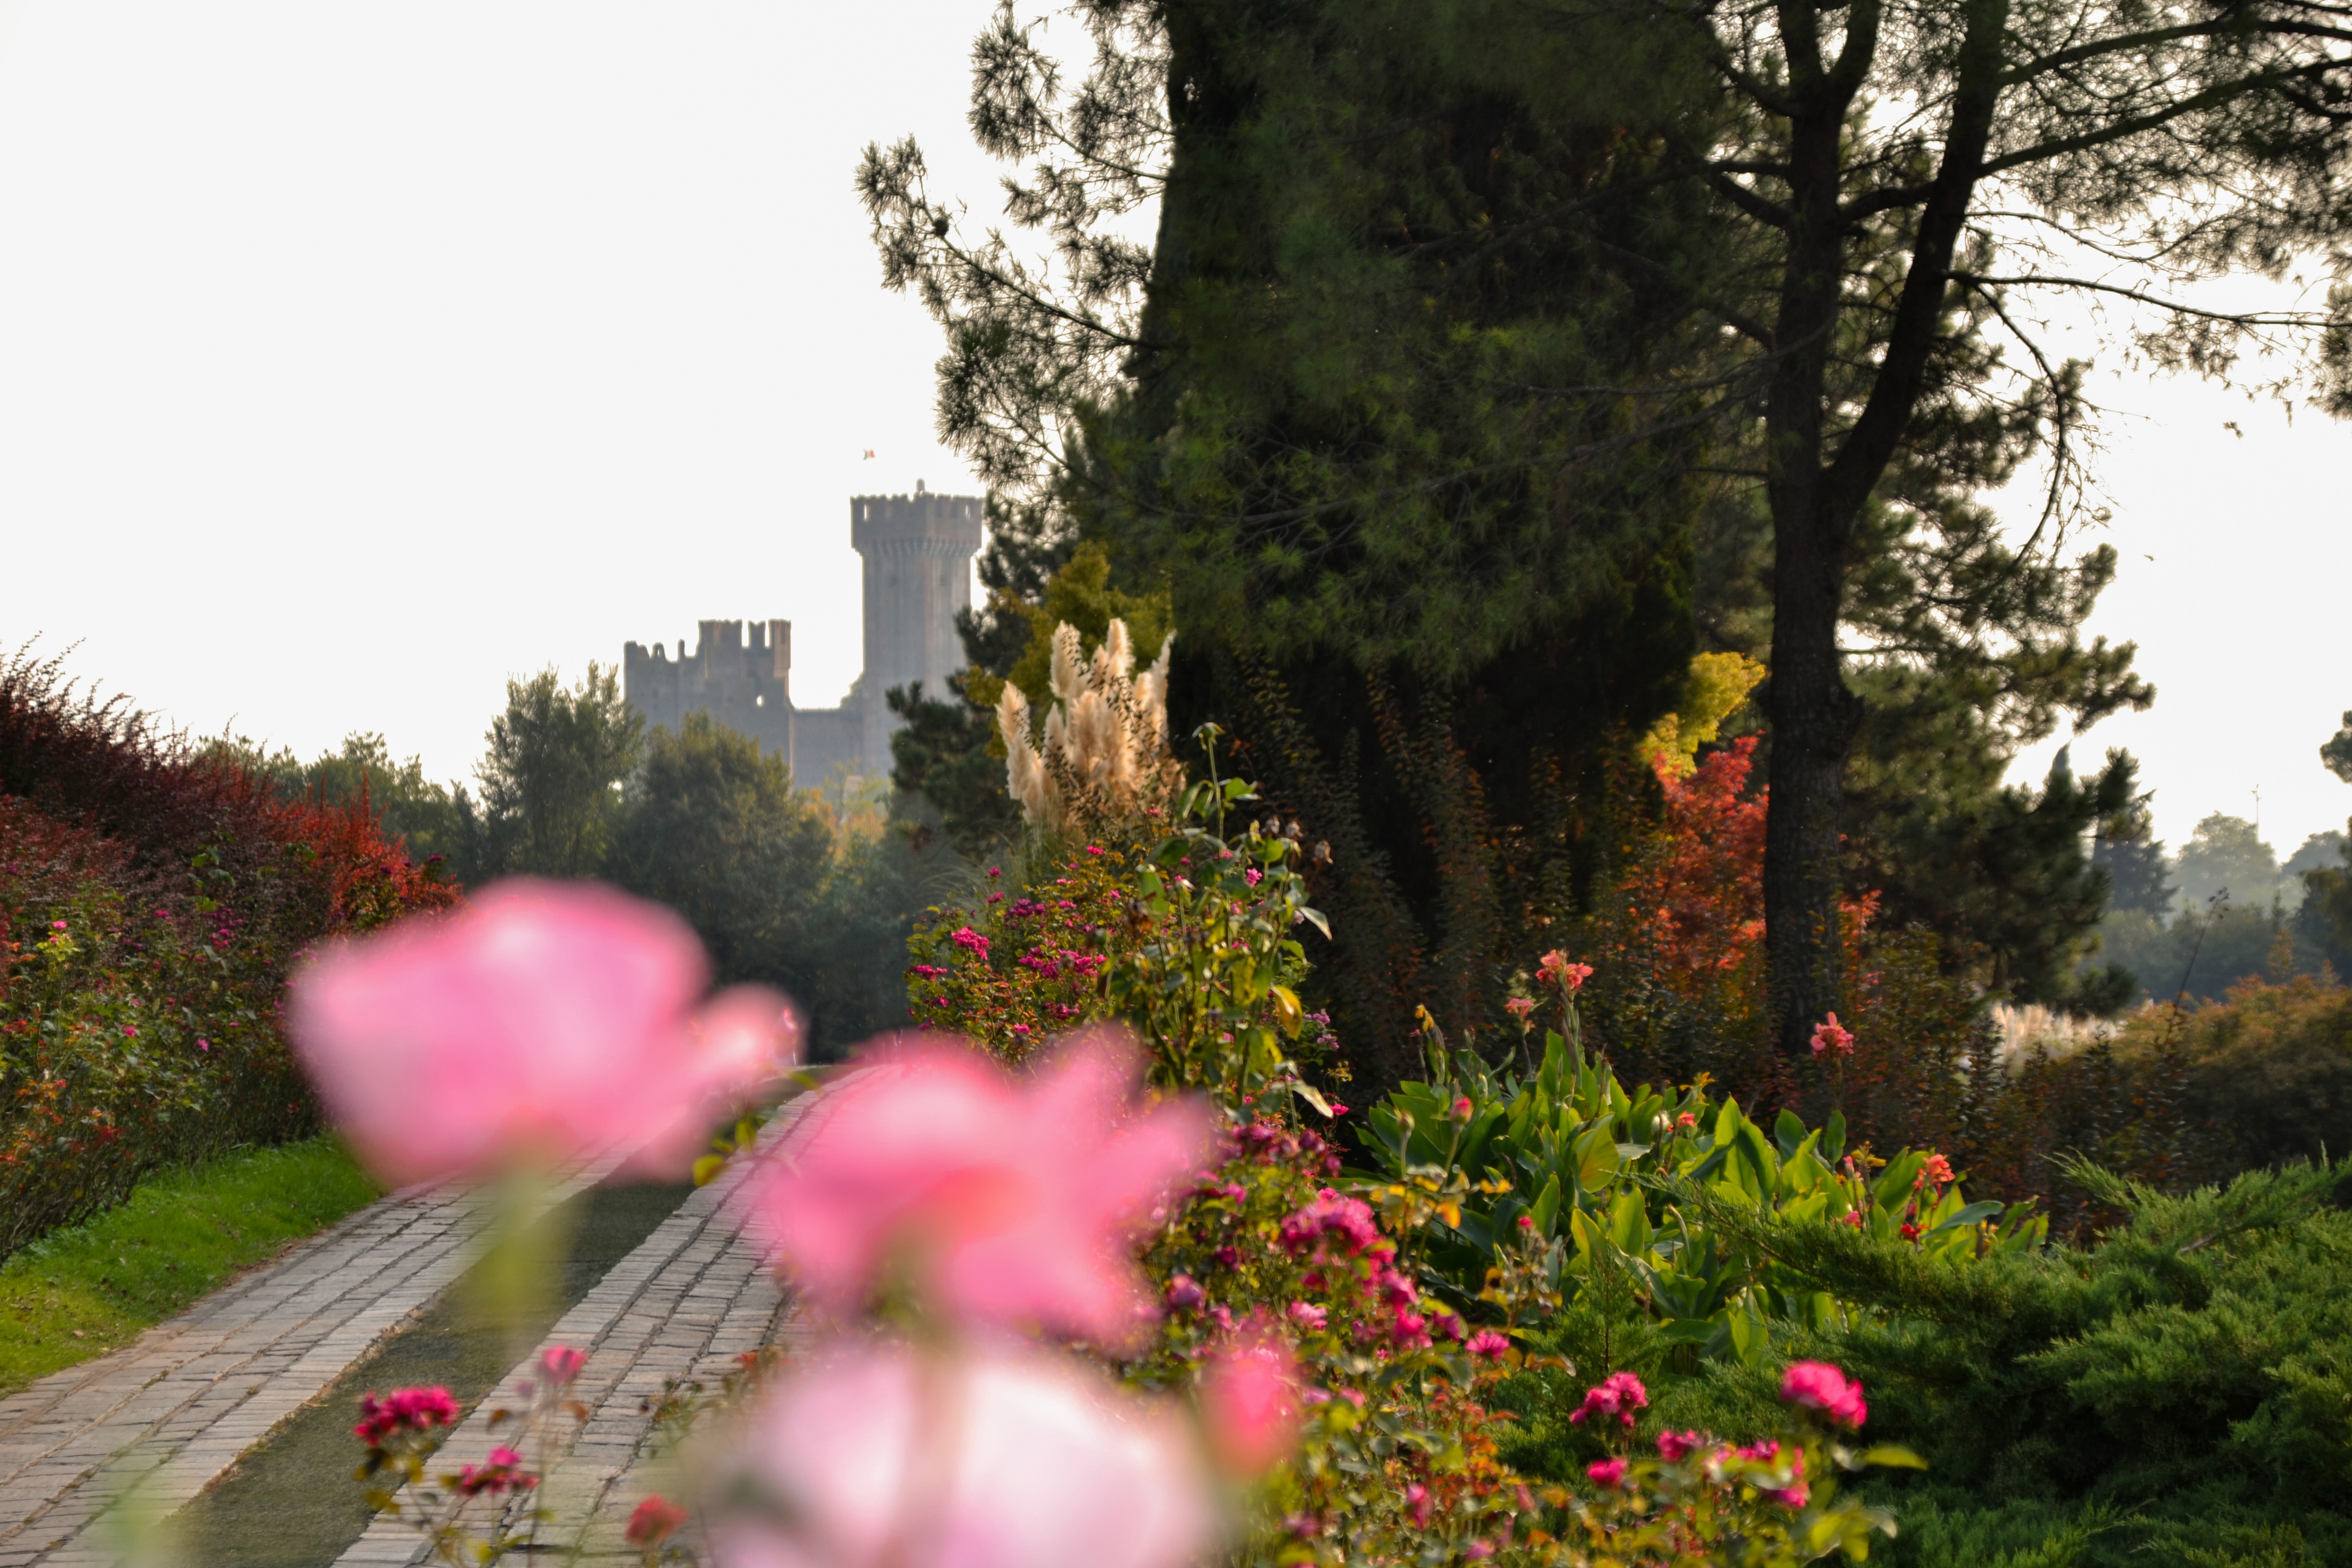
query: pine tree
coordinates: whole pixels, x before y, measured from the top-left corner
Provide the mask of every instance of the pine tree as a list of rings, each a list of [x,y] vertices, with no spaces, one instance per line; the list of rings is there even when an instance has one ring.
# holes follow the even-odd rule
[[[2331,230],[2350,121],[2328,107],[2347,85],[2324,16],[2289,2],[2168,20],[1974,0],[1895,19],[1876,6],[1623,6],[1562,20],[1499,0],[1417,5],[1087,0],[1095,64],[1076,89],[1006,9],[978,50],[973,123],[985,148],[1029,170],[1008,186],[1012,231],[1050,237],[1053,258],[1029,261],[1003,230],[968,241],[909,144],[871,152],[861,175],[891,285],[917,287],[948,330],[940,422],[987,476],[1110,545],[1122,571],[1171,586],[1183,638],[1174,700],[1242,708],[1254,765],[1331,828],[1364,942],[1394,963],[1338,967],[1345,988],[1427,973],[1444,1007],[1479,990],[1493,932],[1573,884],[1607,777],[1600,735],[1642,731],[1670,705],[1695,639],[1770,655],[1769,962],[1783,1043],[1795,1050],[1840,994],[1837,928],[1848,788],[1869,808],[1897,754],[1973,717],[1947,819],[2016,835],[2011,867],[2046,862],[2045,888],[2084,889],[2048,803],[2011,811],[1984,779],[2035,730],[2147,700],[2123,649],[2074,635],[2114,557],[2074,551],[2086,419],[2080,366],[2053,363],[2021,320],[2028,290],[2116,291],[2170,312],[2140,344],[2161,360],[2225,374],[2245,346],[2315,346],[2331,375],[2352,341],[2321,314],[2215,316],[2060,266],[2059,244],[2086,235],[2164,281],[2280,266]],[[1969,498],[2038,457],[2051,475],[2041,528],[2011,547]],[[1994,924],[2045,950],[2011,962],[2056,973],[2083,901],[2055,928]],[[2114,765],[2066,807],[2080,826],[2119,794]],[[1159,226],[1148,247],[1117,221],[1156,198]],[[1368,1033],[1402,1047],[1392,1016]]]

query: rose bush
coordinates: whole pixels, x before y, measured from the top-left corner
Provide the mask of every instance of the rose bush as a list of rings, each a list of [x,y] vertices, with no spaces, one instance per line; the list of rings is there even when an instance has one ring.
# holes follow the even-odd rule
[[[434,867],[411,865],[398,842],[384,839],[362,803],[346,808],[275,797],[268,785],[224,763],[206,763],[112,708],[74,700],[50,666],[0,665],[0,1253],[118,1201],[148,1172],[242,1144],[268,1144],[314,1132],[319,1110],[289,1052],[279,1016],[285,978],[313,943],[455,903],[459,893]]]

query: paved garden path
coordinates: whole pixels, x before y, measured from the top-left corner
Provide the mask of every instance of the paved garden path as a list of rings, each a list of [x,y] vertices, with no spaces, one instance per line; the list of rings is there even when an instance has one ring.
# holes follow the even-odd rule
[[[651,1406],[663,1398],[666,1380],[701,1380],[714,1391],[739,1357],[767,1343],[793,1337],[784,1298],[740,1230],[742,1184],[754,1162],[739,1158],[719,1179],[696,1192],[555,1325],[539,1350],[559,1344],[583,1351],[589,1358],[575,1392],[592,1413],[587,1422],[567,1432],[540,1490],[540,1501],[554,1517],[540,1540],[559,1560],[635,1563],[640,1555],[620,1535],[630,1513],[646,1493],[663,1489]],[[386,1568],[426,1562],[429,1555],[415,1531],[381,1516],[339,1562],[339,1568]],[[499,1441],[488,1429],[488,1399],[440,1450],[434,1470],[481,1460]],[[806,1099],[784,1108],[762,1136],[763,1152],[791,1131]],[[534,1373],[538,1350],[511,1371],[502,1388]]]
[[[116,1352],[44,1378],[0,1403],[0,1568],[109,1563],[113,1542],[97,1516],[135,1483],[147,1508],[167,1513],[195,1495],[248,1447],[372,1351],[383,1336],[433,1300],[478,1257],[486,1200],[474,1194],[419,1187],[394,1193],[213,1294]],[[582,1169],[548,1195],[552,1204],[587,1186],[604,1174],[610,1163]]]
[[[0,1568],[112,1568],[118,1543],[103,1511],[135,1487],[142,1514],[162,1517],[182,1506],[449,1287],[480,1255],[488,1200],[475,1194],[418,1187],[392,1194],[212,1295],[121,1350],[44,1379],[0,1403]],[[578,1394],[592,1415],[566,1437],[541,1493],[561,1521],[555,1544],[592,1559],[635,1560],[619,1537],[629,1512],[656,1481],[651,1414],[667,1378],[719,1380],[740,1356],[788,1332],[782,1297],[737,1230],[746,1158],[688,1198],[559,1321],[547,1339],[589,1353]],[[416,1536],[381,1519],[339,1561],[383,1566],[424,1560]],[[449,1464],[479,1460],[492,1446],[485,1401],[442,1450]],[[546,1194],[551,1205],[594,1184],[616,1162],[586,1166]],[[765,1131],[769,1149],[796,1123],[805,1099],[786,1107]],[[537,1351],[500,1387],[530,1374]]]

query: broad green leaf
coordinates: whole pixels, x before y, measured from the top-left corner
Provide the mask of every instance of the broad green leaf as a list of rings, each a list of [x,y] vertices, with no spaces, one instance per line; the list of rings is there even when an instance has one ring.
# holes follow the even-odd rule
[[[1872,1447],[1862,1454],[1861,1460],[1866,1465],[1926,1470],[1928,1467],[1926,1462],[1909,1448],[1899,1446],[1885,1445]]]
[[[1620,1167],[1621,1160],[1613,1137],[1613,1128],[1607,1121],[1595,1122],[1578,1137],[1572,1148],[1573,1174],[1579,1189],[1588,1193],[1599,1192]]]
[[[1558,1173],[1554,1173],[1547,1182],[1528,1211],[1534,1228],[1539,1235],[1549,1237],[1555,1234],[1555,1224],[1562,1195]]]

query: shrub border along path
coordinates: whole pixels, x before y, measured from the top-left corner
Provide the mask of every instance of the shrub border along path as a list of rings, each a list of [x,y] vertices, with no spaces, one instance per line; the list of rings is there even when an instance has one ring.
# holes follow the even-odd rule
[[[135,1485],[142,1510],[165,1514],[184,1503],[292,1412],[319,1394],[391,1331],[457,1279],[479,1254],[487,1200],[465,1192],[410,1188],[382,1200],[110,1354],[40,1380],[0,1403],[0,1568],[111,1564],[116,1544],[101,1513]],[[578,1171],[546,1194],[551,1204],[590,1186],[617,1162],[605,1160]]]

